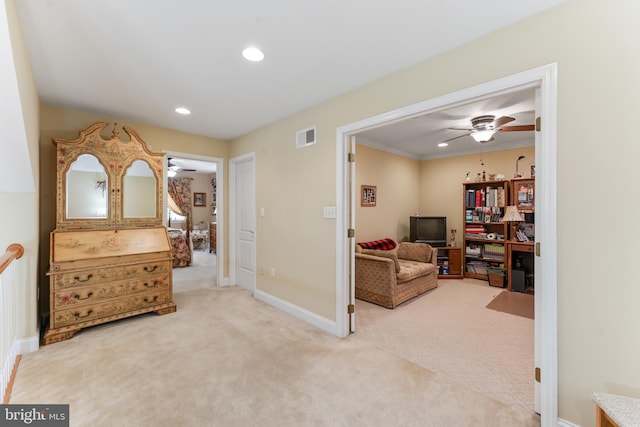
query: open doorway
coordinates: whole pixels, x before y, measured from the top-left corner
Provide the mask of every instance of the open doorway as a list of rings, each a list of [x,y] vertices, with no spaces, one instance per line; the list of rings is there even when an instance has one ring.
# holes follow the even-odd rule
[[[354,145],[352,136],[368,129],[475,101],[489,98],[497,94],[529,87],[537,88],[540,94],[536,109],[537,115],[544,124],[536,134],[535,154],[537,200],[545,207],[536,216],[536,240],[544,247],[536,260],[536,281],[539,285],[535,295],[535,343],[536,365],[542,373],[544,380],[539,386],[540,398],[538,407],[543,425],[557,422],[557,302],[556,207],[556,105],[557,65],[551,64],[545,66],[406,107],[339,128],[337,133],[338,179],[337,261],[337,291],[336,326],[338,335],[345,336],[350,333],[351,317],[348,308],[354,294],[353,273],[354,245],[353,239],[346,239],[344,229],[355,229],[354,200],[353,164],[347,161]]]
[[[175,294],[201,288],[219,286],[222,282],[222,272],[220,267],[224,255],[218,243],[222,226],[223,199],[222,194],[222,159],[184,153],[168,152],[165,164],[165,193],[164,222],[167,226],[173,254],[173,286]]]

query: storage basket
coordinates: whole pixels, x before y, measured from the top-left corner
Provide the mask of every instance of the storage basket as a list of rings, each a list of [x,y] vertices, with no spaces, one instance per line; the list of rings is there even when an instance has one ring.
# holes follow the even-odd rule
[[[492,267],[487,267],[488,278],[490,286],[499,287],[506,287],[506,269],[502,268]]]

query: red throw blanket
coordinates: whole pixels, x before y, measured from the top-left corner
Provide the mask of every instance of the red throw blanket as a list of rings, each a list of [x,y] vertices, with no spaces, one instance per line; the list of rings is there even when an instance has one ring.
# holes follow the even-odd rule
[[[390,238],[386,238],[384,239],[367,242],[358,243],[363,249],[384,250],[390,250],[395,249],[397,245],[395,241]]]

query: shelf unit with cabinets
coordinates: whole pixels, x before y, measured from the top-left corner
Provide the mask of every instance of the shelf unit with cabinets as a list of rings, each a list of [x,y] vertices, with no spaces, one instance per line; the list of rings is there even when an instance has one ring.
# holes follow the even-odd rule
[[[462,269],[462,249],[457,247],[438,247],[438,253],[437,260],[439,272],[438,279],[459,279],[463,278]]]
[[[534,293],[534,289],[535,239],[535,178],[511,179],[511,195],[510,204],[516,206],[525,221],[520,223],[515,227],[521,232],[520,236],[512,234],[507,246],[506,256],[507,272],[507,290],[528,293]],[[523,235],[527,237],[523,242]]]
[[[487,267],[505,267],[505,242],[508,237],[508,223],[501,221],[510,196],[509,180],[496,181],[469,182],[463,183],[463,210],[465,227],[462,241],[464,272],[464,277],[488,280]]]

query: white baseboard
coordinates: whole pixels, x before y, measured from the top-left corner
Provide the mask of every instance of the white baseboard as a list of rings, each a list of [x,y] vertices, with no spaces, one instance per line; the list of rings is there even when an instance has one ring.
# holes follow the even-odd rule
[[[23,354],[38,351],[39,347],[39,335],[33,336],[17,340],[16,342],[17,348],[17,354]]]
[[[580,427],[579,425],[571,423],[571,422],[561,419],[559,419],[558,422],[558,426],[561,427]]]
[[[338,336],[336,322],[328,319],[317,314],[274,296],[259,290],[254,290],[254,296],[255,298],[306,322],[320,329],[333,335]]]

